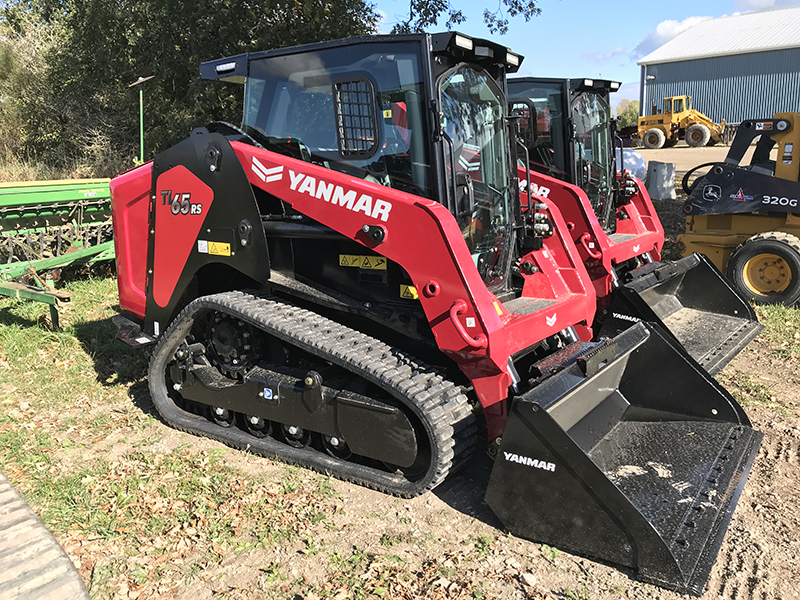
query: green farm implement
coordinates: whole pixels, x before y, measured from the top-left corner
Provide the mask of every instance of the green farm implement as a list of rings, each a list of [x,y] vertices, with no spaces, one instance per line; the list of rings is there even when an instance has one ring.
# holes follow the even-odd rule
[[[0,294],[43,302],[49,304],[53,326],[58,327],[57,303],[70,301],[70,293],[56,290],[48,280],[42,277],[42,273],[80,264],[86,264],[114,258],[109,187],[109,179],[85,179],[0,184]]]

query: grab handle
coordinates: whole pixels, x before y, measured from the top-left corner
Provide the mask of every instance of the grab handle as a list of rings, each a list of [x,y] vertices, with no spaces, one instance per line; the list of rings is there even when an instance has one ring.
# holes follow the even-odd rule
[[[579,239],[583,247],[587,253],[590,257],[596,259],[600,259],[602,255],[599,251],[593,249],[590,245],[591,242],[593,246],[592,238],[590,234],[586,231]]]
[[[457,315],[464,314],[467,308],[466,301],[457,298],[454,302],[449,312],[451,321],[456,330],[466,344],[473,348],[479,349],[488,347],[488,338],[481,332],[474,338],[468,333],[459,319]]]

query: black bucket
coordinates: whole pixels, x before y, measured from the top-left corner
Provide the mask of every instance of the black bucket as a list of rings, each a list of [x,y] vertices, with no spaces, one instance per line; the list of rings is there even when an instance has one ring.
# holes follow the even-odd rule
[[[714,376],[753,340],[762,329],[751,306],[705,256],[696,253],[677,261],[665,261],[649,264],[630,273],[631,279],[614,292],[610,310],[599,333],[605,337],[613,337],[636,321],[654,322],[664,327],[704,369]]]
[[[734,399],[656,325],[640,323],[578,357],[574,353],[562,363],[563,370],[514,400],[486,493],[486,501],[512,534],[583,555],[634,568],[642,579],[679,592],[701,595],[762,439]]]

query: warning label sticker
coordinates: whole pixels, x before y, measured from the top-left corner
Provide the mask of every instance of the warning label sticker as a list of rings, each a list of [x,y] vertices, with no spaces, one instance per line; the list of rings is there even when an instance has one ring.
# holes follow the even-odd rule
[[[226,243],[218,242],[212,242],[208,241],[208,253],[212,255],[225,256],[231,256],[230,244]]]
[[[339,266],[348,267],[352,267],[364,269],[379,270],[387,270],[387,260],[385,257],[377,256],[349,255],[339,254]]]
[[[417,291],[415,287],[410,285],[400,284],[400,298],[415,300],[419,299]]]
[[[773,122],[757,122],[756,125],[756,129],[757,131],[764,130],[771,130],[773,126]]]

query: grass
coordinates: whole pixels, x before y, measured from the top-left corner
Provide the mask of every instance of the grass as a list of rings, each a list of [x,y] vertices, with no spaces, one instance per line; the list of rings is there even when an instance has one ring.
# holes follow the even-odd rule
[[[590,596],[585,586],[577,591],[567,588],[563,589],[563,597],[567,598],[570,600],[590,600]]]
[[[723,371],[717,378],[743,407],[755,406],[761,406],[773,409],[785,415],[789,411],[777,402],[777,398],[773,393],[772,388],[756,380],[754,376],[737,371],[730,373]]]
[[[794,359],[800,356],[800,308],[789,308],[781,305],[757,306],[757,313],[760,321],[765,327],[763,334],[764,338],[769,342],[771,350],[780,357]]]
[[[121,584],[150,591],[153,598],[195,579],[235,551],[305,541],[309,554],[318,553],[323,542],[315,542],[316,528],[332,516],[338,496],[331,479],[289,466],[273,479],[245,474],[236,465],[246,455],[222,448],[201,449],[189,442],[155,450],[166,430],[155,417],[145,389],[146,356],[114,340],[116,329],[109,319],[116,313],[116,284],[112,278],[91,278],[66,284],[74,299],[61,313],[62,332],[51,330],[46,305],[7,299],[0,302],[0,467],[79,564],[85,562],[84,574],[92,597],[112,597]]]
[[[543,544],[540,549],[541,554],[552,564],[555,564],[555,559],[559,556],[560,552],[558,549],[545,544]]]

